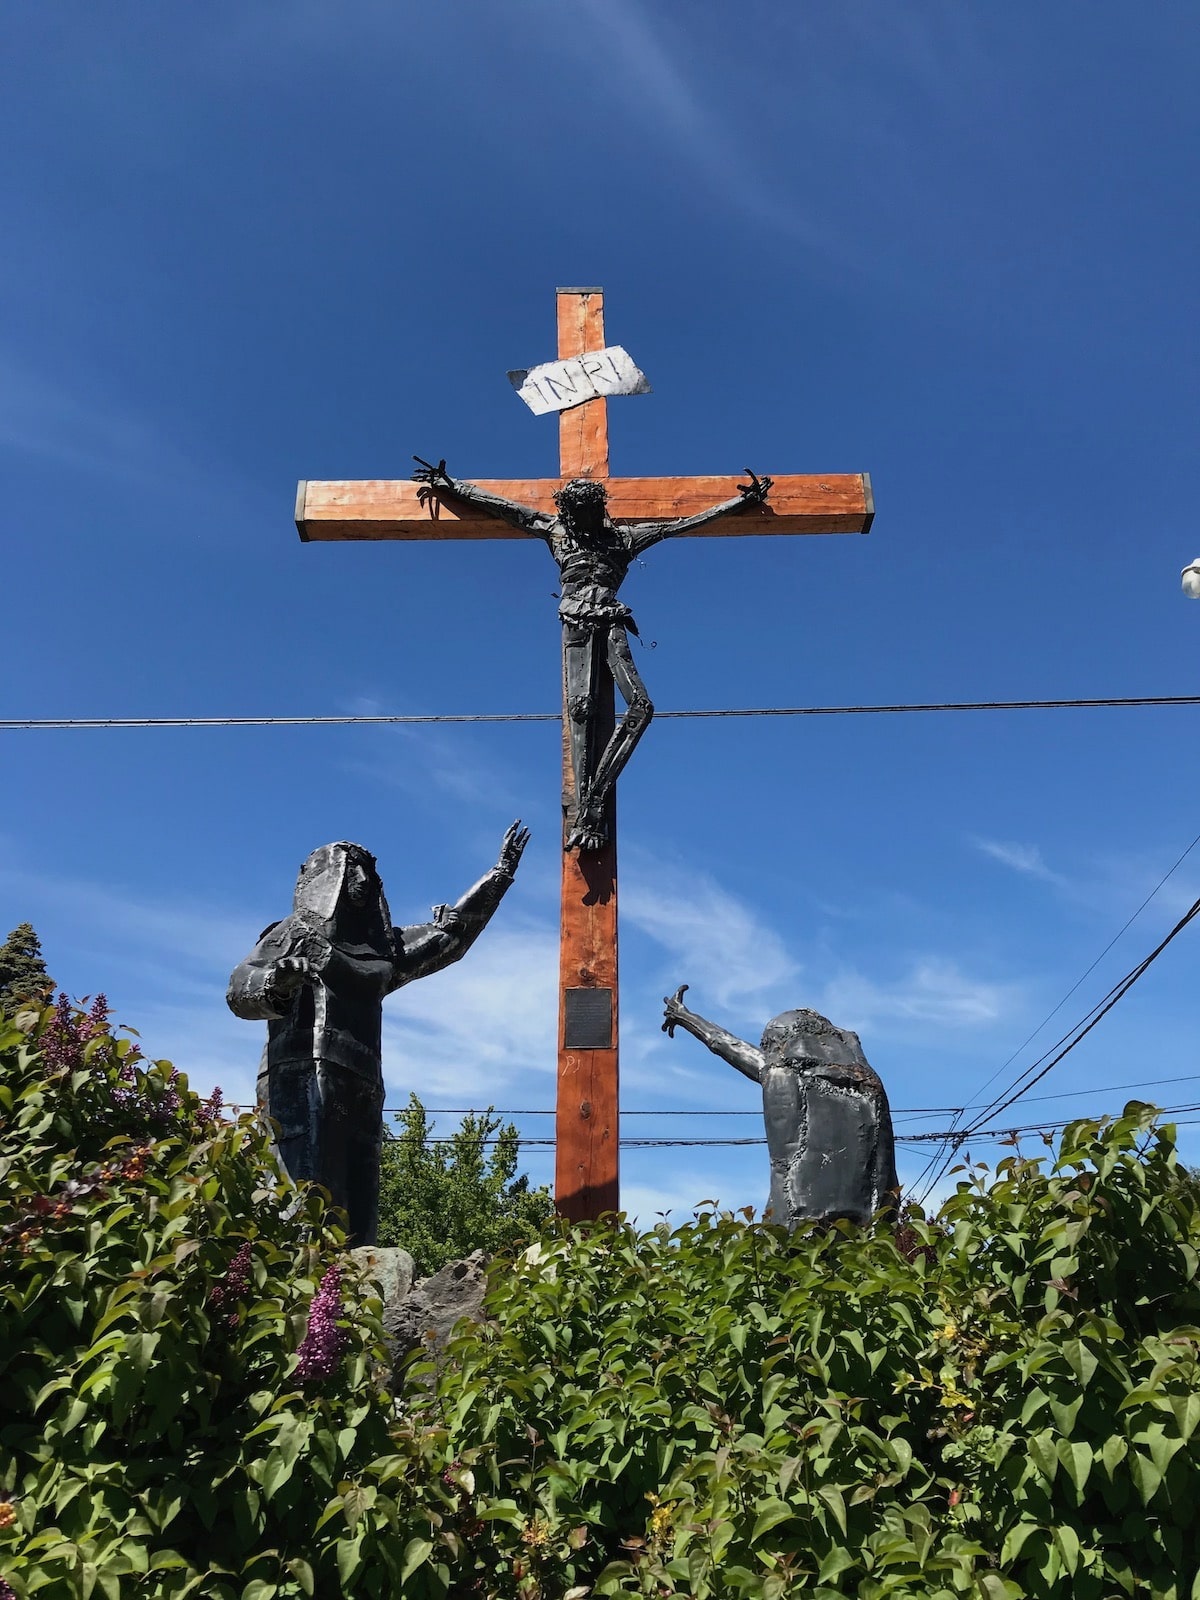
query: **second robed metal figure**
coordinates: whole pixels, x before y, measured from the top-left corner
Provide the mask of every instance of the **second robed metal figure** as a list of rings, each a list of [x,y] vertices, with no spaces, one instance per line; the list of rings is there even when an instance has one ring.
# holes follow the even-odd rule
[[[484,928],[512,882],[529,834],[516,822],[506,832],[497,864],[452,906],[437,906],[430,923],[394,930],[374,857],[360,845],[342,841],[315,849],[300,870],[291,914],[267,928],[253,951],[232,973],[227,996],[229,1006],[240,1018],[268,1021],[268,1037],[258,1081],[258,1105],[277,1125],[277,1153],[292,1179],[319,1182],[348,1214],[351,1245],[376,1243],[384,1088],[381,1064],[382,1001],[387,994],[460,960]]]
[[[867,1061],[858,1037],[808,1008],[783,1012],[768,1023],[758,1048],[688,1009],[683,1002],[686,984],[665,1001],[664,1031],[672,1036],[681,1027],[761,1087],[772,1180],[765,1219],[792,1229],[805,1220],[828,1222],[842,1219],[866,1226],[878,1212],[894,1210],[898,1193],[892,1121],[883,1084]]]

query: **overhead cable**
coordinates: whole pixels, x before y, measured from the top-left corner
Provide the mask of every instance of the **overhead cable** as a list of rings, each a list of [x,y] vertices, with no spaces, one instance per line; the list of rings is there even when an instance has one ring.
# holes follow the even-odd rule
[[[1066,1117],[1016,1125],[1004,1124],[975,1128],[968,1131],[939,1129],[920,1132],[896,1134],[896,1143],[913,1144],[943,1140],[952,1134],[957,1147],[967,1140],[1001,1140],[1028,1133],[1042,1133],[1047,1135],[1076,1121],[1116,1117],[1120,1112],[1095,1113],[1092,1118]],[[763,1136],[733,1137],[634,1136],[620,1138],[618,1143],[624,1149],[766,1146],[767,1141]],[[520,1137],[518,1142],[521,1149],[553,1149],[558,1141],[552,1136]],[[1157,1108],[1158,1114],[1164,1117],[1185,1113],[1200,1112],[1200,1102]],[[426,1135],[425,1143],[432,1146],[448,1146],[456,1143],[460,1135]],[[477,1142],[483,1147],[494,1147],[502,1141],[497,1135],[491,1134]],[[388,1137],[391,1142],[398,1142],[389,1129]],[[231,1105],[223,1109],[231,1111],[239,1109]],[[1192,1121],[1179,1124],[1190,1126]]]
[[[1198,1073],[1114,1084],[1092,1088],[1027,1097],[1032,1102],[1144,1089],[1174,1083],[1199,1081]],[[620,1109],[621,1117],[721,1117],[762,1116],[760,1108],[700,1109],[675,1107],[655,1109]],[[535,1116],[557,1116],[556,1108],[498,1108],[489,1107],[422,1107],[427,1115],[489,1115],[497,1117]],[[987,1102],[979,1101],[961,1107],[953,1106],[891,1107],[892,1115],[954,1114],[984,1106]],[[384,1107],[385,1114],[403,1114],[409,1107]]]
[[[538,713],[386,714],[349,714],[343,715],[172,717],[0,718],[0,731],[160,728],[195,728],[478,724],[483,723],[559,723],[560,712]],[[656,720],[867,715],[915,713],[1007,711],[1137,707],[1171,707],[1200,705],[1200,695],[1177,695],[882,704],[694,709],[656,711]]]
[[[1082,1020],[1053,1046],[1020,1074],[1014,1082],[984,1109],[974,1125],[964,1128],[955,1127],[942,1133],[943,1149],[926,1167],[917,1182],[923,1185],[918,1201],[922,1204],[966,1140],[980,1136],[982,1123],[999,1116],[1060,1063],[1128,992],[1172,941],[1200,912],[1199,897],[1159,944],[1103,997]]]
[[[981,1092],[987,1089],[1006,1069],[1056,1014],[1087,978],[1162,889],[1200,842],[1198,833],[1162,876],[1148,894],[1127,919],[1085,971],[1041,1022],[981,1086]],[[922,1185],[928,1177],[928,1183],[923,1195],[937,1182],[945,1168],[953,1158],[957,1145],[950,1135],[944,1151],[936,1152],[930,1159],[914,1187]],[[955,1125],[966,1110],[976,1108],[978,1101],[954,1113]],[[1058,1045],[1054,1045],[1033,1065],[1036,1069]],[[1063,1044],[1075,1030],[1073,1028],[1056,1043]],[[984,1116],[991,1114],[990,1108],[994,1101],[984,1108]],[[1019,1074],[1013,1085],[1019,1084],[1025,1074]],[[1151,1080],[1156,1084],[1171,1080]],[[1054,1095],[1034,1098],[1055,1098]],[[1138,1087],[1136,1085],[1118,1087]]]
[[[1026,1097],[1030,1103],[1147,1089],[1168,1084],[1200,1081],[1200,1073],[1098,1086],[1093,1088]],[[488,1107],[422,1107],[427,1116],[492,1116],[498,1118],[529,1116],[555,1117],[556,1108],[500,1108]],[[761,1109],[691,1109],[687,1108],[633,1109],[621,1108],[621,1119],[633,1117],[761,1117]],[[985,1104],[981,1101],[965,1107],[943,1106],[891,1107],[893,1117],[934,1114],[957,1114]],[[255,1109],[250,1104],[228,1103],[226,1109],[236,1112]],[[402,1115],[410,1107],[384,1107],[383,1115]]]

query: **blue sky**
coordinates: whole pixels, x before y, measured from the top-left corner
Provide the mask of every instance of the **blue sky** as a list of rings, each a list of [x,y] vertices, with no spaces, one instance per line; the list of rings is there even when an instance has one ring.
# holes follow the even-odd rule
[[[554,711],[559,675],[554,570],[538,544],[301,546],[290,520],[297,478],[406,476],[413,451],[467,476],[542,476],[556,471],[556,423],[528,415],[504,375],[554,355],[554,286],[603,284],[609,332],[649,374],[654,395],[609,404],[616,473],[871,471],[878,515],[870,538],[689,540],[655,549],[625,588],[649,644],[638,658],[659,708],[1193,693],[1200,611],[1180,597],[1177,570],[1200,551],[1195,499],[1198,22],[1192,6],[783,3],[656,0],[450,0],[440,5],[222,3],[10,5],[4,20],[0,432],[8,521],[1,715],[8,717]],[[755,1111],[755,1090],[692,1042],[659,1033],[660,996],[687,980],[696,1008],[754,1038],[773,1011],[810,1004],[858,1030],[897,1107],[962,1105],[1054,1007],[1199,830],[1194,709],[655,724],[622,782],[623,1102],[630,1109]],[[57,981],[77,995],[103,989],[152,1050],[246,1098],[261,1039],[222,1002],[228,971],[288,903],[298,862],[319,842],[348,836],[377,853],[395,918],[414,922],[473,881],[518,813],[535,829],[518,885],[467,962],[388,1001],[386,1073],[391,1103],[552,1105],[557,876],[557,734],[553,725],[1,733],[0,923],[35,922]],[[1196,1074],[1195,936],[1189,931],[1038,1092],[1091,1093],[1032,1105],[1021,1121],[1120,1106],[1105,1086]],[[707,1198],[759,1204],[767,1188],[762,1150],[629,1150],[624,1196],[642,1214]],[[1198,849],[1013,1067],[1030,1060],[1157,942],[1200,889]],[[758,1131],[742,1117],[629,1121],[633,1135]],[[1200,1099],[1199,1078],[1150,1092],[1169,1104]]]

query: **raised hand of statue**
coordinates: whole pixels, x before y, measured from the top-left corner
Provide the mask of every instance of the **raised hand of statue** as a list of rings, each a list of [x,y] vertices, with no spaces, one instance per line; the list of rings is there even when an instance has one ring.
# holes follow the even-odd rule
[[[743,498],[745,502],[760,505],[765,503],[773,484],[773,479],[768,476],[760,478],[748,467],[745,471],[751,480],[749,484],[737,486],[738,492]]]
[[[682,1014],[688,1009],[683,1005],[682,998],[690,986],[684,983],[673,996],[664,997],[665,1018],[661,1029],[673,1039],[675,1028],[681,1020]]]
[[[445,458],[441,459],[436,466],[414,455],[412,459],[418,463],[417,469],[413,474],[413,480],[423,486],[418,492],[418,500],[423,506],[440,494],[453,491],[453,482],[446,470]]]
[[[530,830],[522,826],[519,818],[506,831],[502,843],[497,864],[497,870],[510,877],[514,876],[518,865],[530,837]]]

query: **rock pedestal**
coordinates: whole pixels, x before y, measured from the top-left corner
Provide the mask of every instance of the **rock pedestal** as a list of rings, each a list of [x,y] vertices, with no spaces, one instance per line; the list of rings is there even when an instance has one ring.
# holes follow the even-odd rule
[[[486,1266],[488,1258],[482,1251],[465,1259],[449,1263],[438,1272],[420,1283],[397,1302],[385,1305],[384,1323],[394,1367],[398,1367],[411,1352],[419,1349],[426,1354],[435,1354],[445,1348],[459,1320],[482,1321],[482,1303],[486,1288]]]
[[[350,1254],[359,1267],[377,1284],[385,1309],[385,1318],[389,1307],[400,1304],[411,1290],[415,1274],[414,1258],[406,1251],[397,1247],[364,1246],[353,1249]]]

